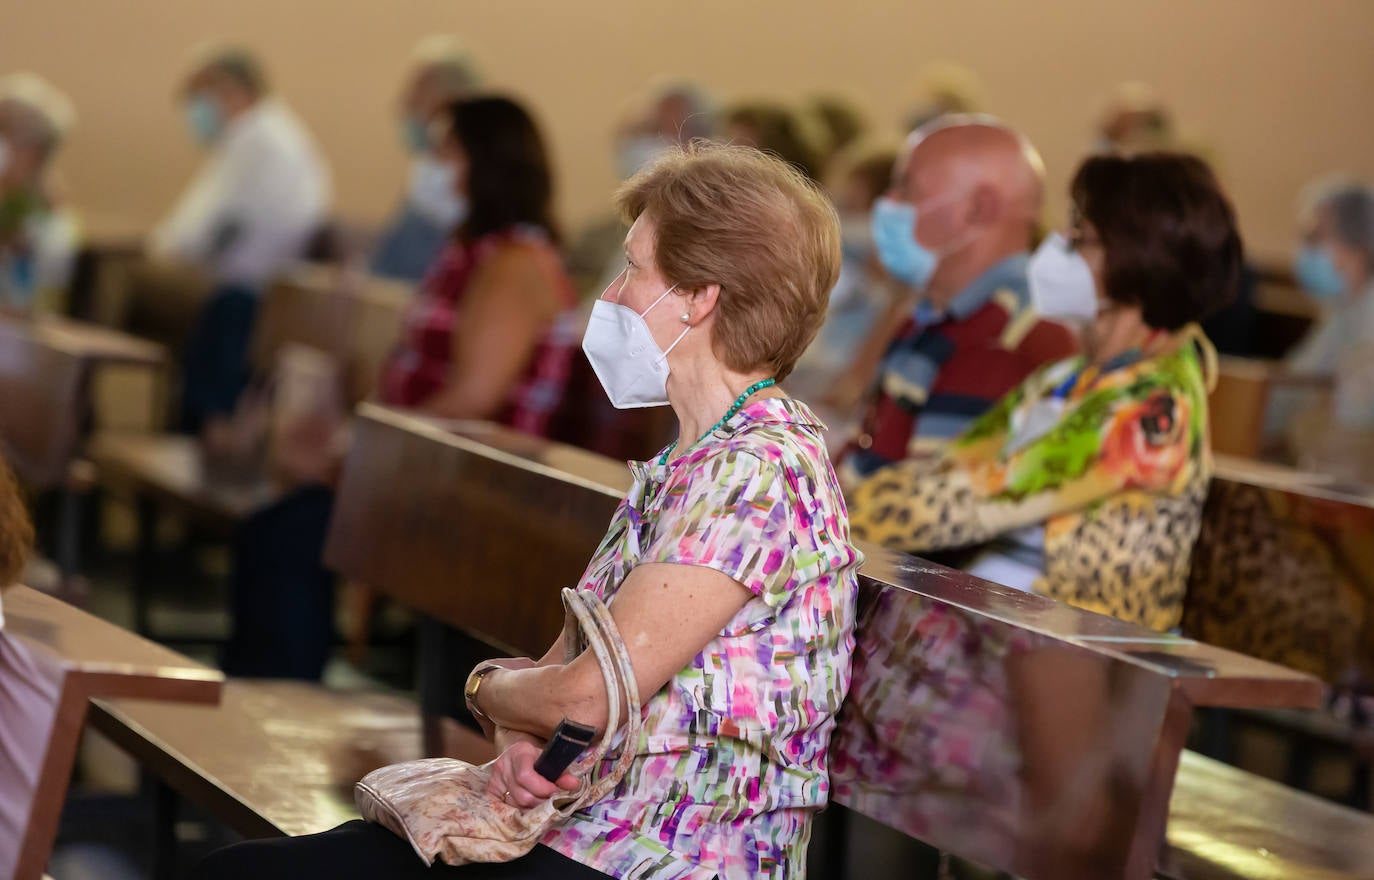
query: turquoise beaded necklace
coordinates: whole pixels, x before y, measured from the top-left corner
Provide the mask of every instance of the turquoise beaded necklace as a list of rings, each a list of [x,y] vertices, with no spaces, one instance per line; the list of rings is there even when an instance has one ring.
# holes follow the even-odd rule
[[[736,415],[750,397],[762,390],[776,385],[776,380],[772,377],[752,384],[740,394],[722,418],[697,441],[697,445],[724,426],[732,417]],[[678,441],[674,440],[660,456],[659,465],[666,465],[669,457],[677,447]]]

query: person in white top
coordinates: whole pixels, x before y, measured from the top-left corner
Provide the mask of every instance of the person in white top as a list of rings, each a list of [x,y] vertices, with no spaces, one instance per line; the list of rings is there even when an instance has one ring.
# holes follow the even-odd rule
[[[52,162],[76,118],[70,102],[62,93],[34,73],[15,73],[0,78],[0,311],[23,314],[30,312],[38,300],[64,291],[71,274],[77,243],[76,222],[62,204],[52,173]]]
[[[1320,185],[1311,191],[1302,218],[1303,239],[1294,264],[1295,277],[1305,290],[1323,305],[1323,317],[1286,361],[1291,374],[1330,379],[1331,395],[1303,413],[1299,412],[1298,395],[1280,387],[1270,405],[1271,426],[1284,431],[1295,459],[1302,465],[1361,483],[1374,483],[1374,185],[1348,180]]]
[[[303,255],[311,239],[325,222],[330,200],[329,172],[305,127],[282,101],[270,94],[263,69],[253,55],[240,48],[219,48],[202,53],[183,89],[185,120],[193,136],[211,152],[170,214],[153,233],[149,247],[154,257],[191,264],[211,275],[217,287],[201,314],[187,348],[181,422],[186,430],[198,431],[215,419],[231,413],[248,378],[246,356],[259,293],[275,274]]]
[[[151,244],[154,255],[197,264],[211,273],[218,282],[258,287],[302,254],[311,237],[325,222],[330,200],[329,171],[306,129],[285,103],[269,94],[265,73],[253,55],[237,47],[209,51],[188,78],[184,91],[185,120],[193,136],[211,152],[169,215],[154,231]]]

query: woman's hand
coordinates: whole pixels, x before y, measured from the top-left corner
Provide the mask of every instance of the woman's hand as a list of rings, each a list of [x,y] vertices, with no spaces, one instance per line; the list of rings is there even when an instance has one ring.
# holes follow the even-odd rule
[[[547,780],[534,770],[534,765],[543,748],[538,740],[530,735],[498,728],[496,742],[511,741],[495,762],[488,788],[489,794],[513,806],[524,808],[534,807],[561,791],[575,791],[580,781],[570,773],[564,773],[555,784]]]

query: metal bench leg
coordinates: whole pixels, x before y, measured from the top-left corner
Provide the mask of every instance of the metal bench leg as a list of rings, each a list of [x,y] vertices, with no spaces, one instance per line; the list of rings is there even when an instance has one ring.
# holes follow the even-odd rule
[[[144,495],[138,495],[136,502],[138,540],[133,581],[134,630],[143,636],[151,636],[150,617],[150,606],[153,575],[157,558],[157,507],[152,499]]]
[[[66,487],[60,494],[59,501],[56,561],[64,580],[74,577],[79,571],[82,516],[83,516],[85,495]]]

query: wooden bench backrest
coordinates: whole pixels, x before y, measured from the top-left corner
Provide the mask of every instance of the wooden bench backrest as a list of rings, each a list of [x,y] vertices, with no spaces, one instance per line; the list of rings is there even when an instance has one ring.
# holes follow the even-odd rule
[[[0,319],[0,445],[5,459],[9,461],[21,481],[32,489],[45,489],[61,485],[80,438],[82,422],[86,414],[82,405],[88,372],[81,358],[42,342],[33,324]]]
[[[941,848],[1037,880],[1075,876],[1130,880],[1150,877],[1161,842],[1173,778],[1194,706],[1315,706],[1322,686],[1309,677],[1185,639],[1166,636],[995,585],[908,557],[865,548],[853,683],[832,744],[831,767],[836,801]],[[562,617],[557,590],[578,580],[629,480],[624,464],[489,425],[433,423],[374,406],[363,406],[341,485],[325,559],[344,576],[370,584],[404,604],[536,657],[557,636]]]
[[[1209,408],[1212,448],[1215,453],[1250,458],[1258,458],[1262,449],[1265,420],[1271,386],[1271,377],[1274,367],[1268,362],[1234,358],[1221,358],[1216,386],[1210,394]]]
[[[404,309],[411,296],[411,286],[369,276],[349,276],[337,267],[301,265],[274,283],[264,295],[255,330],[251,360],[256,372],[264,376],[272,370],[278,352],[290,342],[331,354],[342,366],[348,382],[347,392],[353,402],[365,399],[371,392],[385,358],[396,342]]]
[[[1333,684],[1356,673],[1366,682],[1374,682],[1374,541],[1374,499],[1326,491],[1283,478],[1281,468],[1258,469],[1221,465],[1211,483],[1200,534],[1193,552],[1183,624],[1185,635],[1313,674]]]
[[[94,697],[124,697],[204,703],[217,703],[223,679],[222,675],[52,598],[21,586],[4,593],[5,628],[0,631],[0,776],[0,877],[35,880],[41,877],[53,845],[89,701]]]

